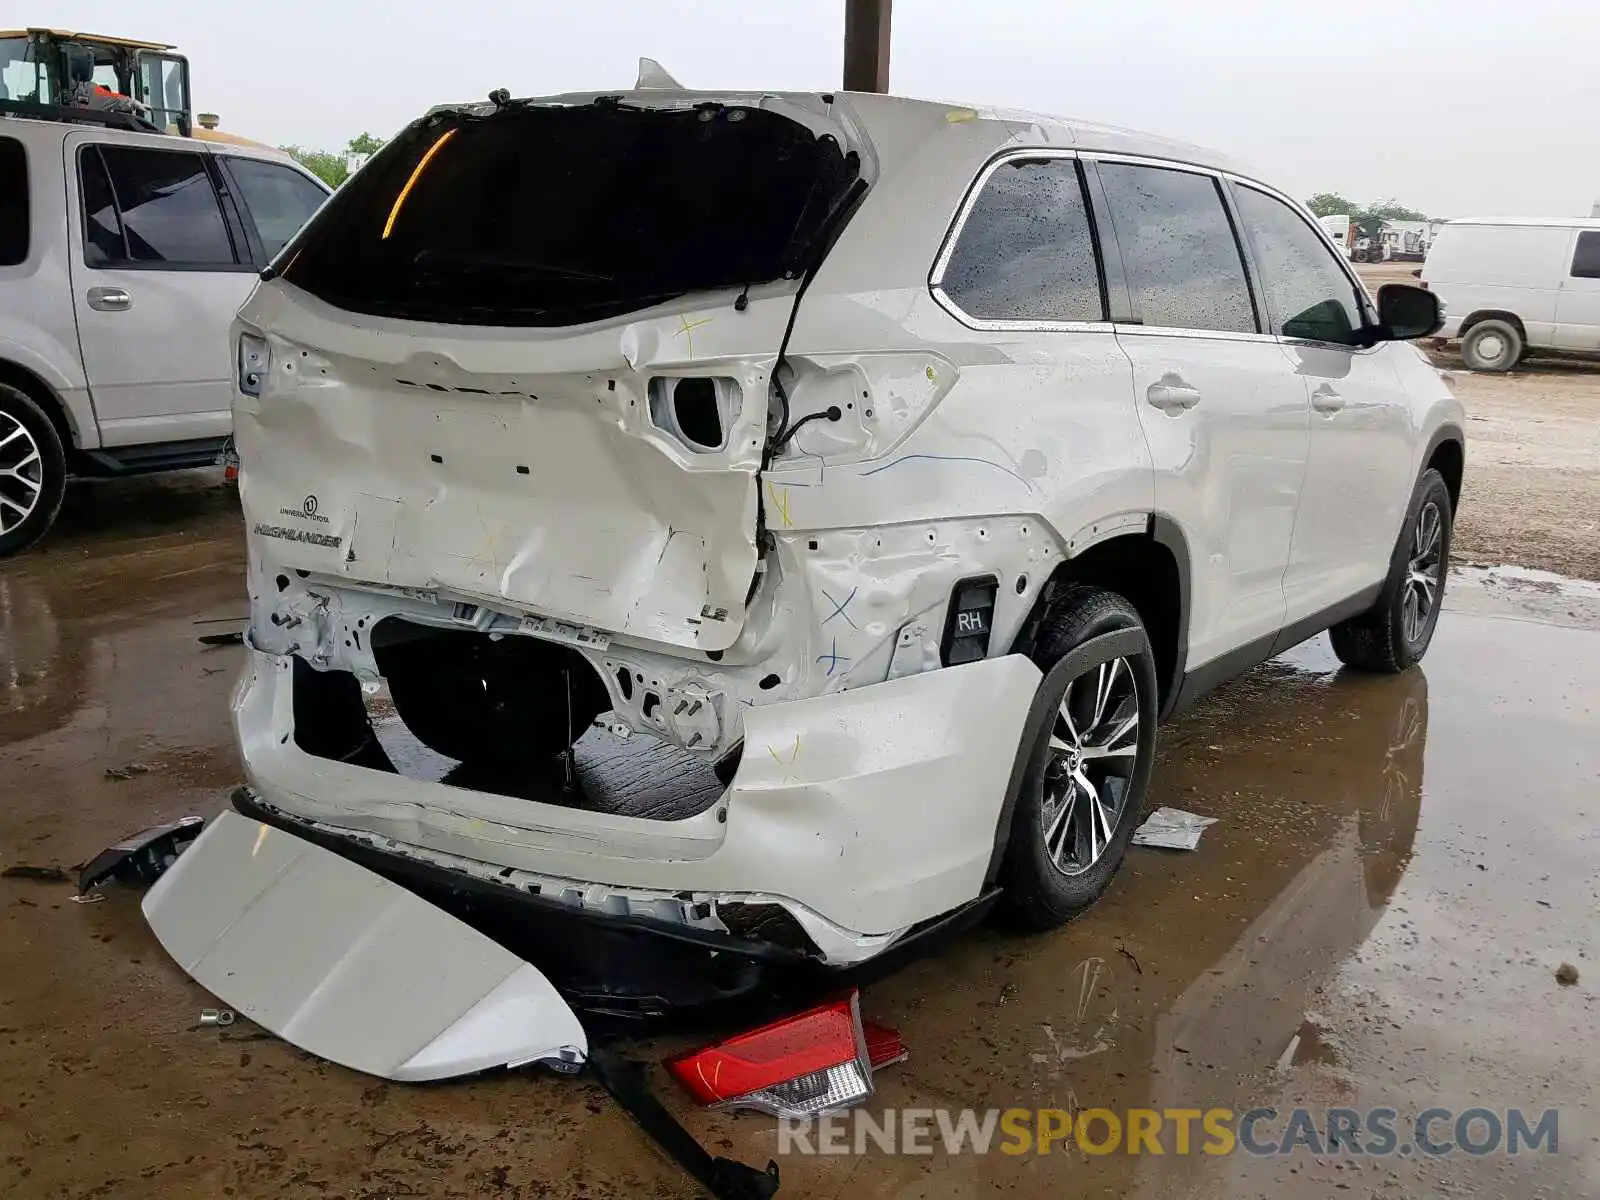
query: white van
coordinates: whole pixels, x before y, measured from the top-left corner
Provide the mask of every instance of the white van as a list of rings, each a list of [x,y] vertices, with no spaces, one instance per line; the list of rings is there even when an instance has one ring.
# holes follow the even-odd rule
[[[1425,285],[1438,294],[1447,312],[1441,336],[1460,339],[1463,362],[1473,370],[1506,371],[1533,349],[1600,352],[1600,218],[1464,218],[1444,223],[1429,253],[1421,275]]]

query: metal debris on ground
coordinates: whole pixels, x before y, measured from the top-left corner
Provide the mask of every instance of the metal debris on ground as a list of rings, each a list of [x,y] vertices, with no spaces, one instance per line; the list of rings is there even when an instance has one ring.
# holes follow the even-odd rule
[[[228,1009],[203,1009],[199,1016],[199,1027],[224,1027],[232,1025],[236,1019],[233,1011]]]
[[[19,864],[7,867],[0,873],[0,877],[22,879],[40,882],[64,882],[68,880],[66,872],[58,866],[43,867],[24,864]]]
[[[1179,850],[1191,851],[1196,848],[1203,830],[1217,820],[1173,808],[1162,807],[1154,811],[1132,835],[1132,845]]]
[[[117,781],[124,781],[139,775],[148,773],[151,769],[146,763],[133,762],[120,767],[111,767],[106,769],[104,773],[106,779]]]
[[[234,632],[200,635],[197,640],[203,645],[210,646],[243,645],[244,641],[244,631],[235,631]]]
[[[1561,985],[1575,985],[1580,977],[1577,969],[1572,963],[1562,962],[1555,973],[1555,977]]]

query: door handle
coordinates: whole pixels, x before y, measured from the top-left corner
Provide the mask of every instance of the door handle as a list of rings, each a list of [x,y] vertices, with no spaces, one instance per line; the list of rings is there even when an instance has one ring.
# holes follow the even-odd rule
[[[1311,397],[1311,404],[1315,410],[1324,414],[1331,415],[1341,410],[1345,403],[1344,399],[1331,385],[1324,383],[1314,390]]]
[[[107,312],[125,311],[131,308],[131,297],[124,288],[96,286],[89,289],[86,298],[91,309]]]
[[[1147,402],[1173,416],[1192,408],[1200,402],[1201,396],[1199,390],[1185,383],[1180,376],[1168,372],[1147,389]]]

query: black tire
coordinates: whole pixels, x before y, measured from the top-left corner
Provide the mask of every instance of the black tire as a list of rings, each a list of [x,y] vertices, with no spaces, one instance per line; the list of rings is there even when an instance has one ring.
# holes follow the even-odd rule
[[[1346,666],[1376,673],[1399,673],[1419,661],[1427,650],[1438,621],[1447,580],[1453,525],[1453,512],[1448,488],[1439,472],[1430,468],[1419,478],[1393,553],[1389,573],[1373,607],[1364,614],[1334,626],[1329,632],[1335,654]],[[1417,621],[1411,606],[1427,598],[1426,613]],[[1433,587],[1416,580],[1415,569],[1434,579]],[[1436,536],[1428,533],[1437,519]]]
[[[1494,318],[1477,322],[1463,335],[1460,354],[1464,363],[1470,370],[1486,372],[1505,372],[1515,366],[1523,357],[1525,344],[1522,334],[1512,322]]]
[[[1073,586],[1060,596],[1040,630],[1032,657],[1044,672],[1025,739],[1027,757],[1014,807],[1000,874],[1008,908],[1021,923],[1036,929],[1052,929],[1084,911],[1106,890],[1126,855],[1129,840],[1141,814],[1154,758],[1157,705],[1156,671],[1149,641],[1137,611],[1120,595],[1100,589]],[[1109,738],[1104,745],[1133,752],[1125,756],[1089,758],[1052,746],[1053,739],[1072,736],[1061,711],[1064,704],[1089,747],[1104,728],[1114,730],[1131,716],[1138,716],[1131,732]],[[1114,806],[1115,812],[1091,830],[1087,822],[1104,812],[1086,792],[1067,786],[1074,769]],[[1101,719],[1085,726],[1108,675],[1110,679]],[[1120,644],[1107,646],[1107,636],[1121,633]],[[1099,855],[1079,853],[1099,843]]]
[[[0,382],[0,440],[6,444],[0,446],[0,559],[18,553],[37,541],[51,526],[59,511],[64,494],[66,475],[64,448],[53,422],[30,396],[12,385]]]

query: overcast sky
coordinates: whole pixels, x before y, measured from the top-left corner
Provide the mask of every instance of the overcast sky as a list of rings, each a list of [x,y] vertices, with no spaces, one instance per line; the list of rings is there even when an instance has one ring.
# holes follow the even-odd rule
[[[1026,108],[1124,125],[1223,148],[1299,197],[1331,189],[1363,202],[1390,197],[1433,214],[1587,214],[1600,195],[1600,19],[1592,0],[1346,0],[1275,6],[1240,0],[897,0],[890,84],[896,93]],[[17,0],[14,19],[177,43],[191,58],[196,108],[221,113],[224,128],[265,141],[338,148],[361,130],[388,135],[435,102],[480,98],[501,85],[520,95],[631,85],[640,54],[658,58],[686,87],[828,89],[840,84],[844,0],[628,0],[532,0],[495,4],[474,0],[208,0]]]

